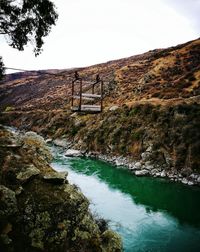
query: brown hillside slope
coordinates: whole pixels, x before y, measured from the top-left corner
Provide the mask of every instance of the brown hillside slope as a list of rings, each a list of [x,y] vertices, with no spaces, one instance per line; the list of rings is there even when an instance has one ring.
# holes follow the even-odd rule
[[[6,82],[0,85],[0,107],[2,112],[0,116],[0,123],[14,125],[20,128],[37,131],[46,137],[67,139],[77,148],[81,149],[86,153],[90,152],[101,153],[111,156],[124,156],[140,162],[142,169],[148,167],[153,171],[147,171],[151,174],[158,173],[164,169],[170,178],[174,174],[184,176],[190,181],[190,175],[200,174],[200,44],[200,39],[166,49],[154,50],[140,55],[79,69],[80,76],[88,83],[98,74],[104,79],[104,112],[95,115],[71,113],[70,106],[71,83],[75,70],[67,70],[55,76],[45,75],[31,76]],[[115,109],[111,109],[115,105]]]
[[[200,39],[191,42],[166,49],[153,50],[143,54],[127,58],[109,62],[80,69],[78,74],[85,79],[92,80],[98,72],[105,82],[105,100],[106,104],[131,104],[137,101],[146,100],[155,101],[159,103],[173,99],[179,100],[197,97],[200,93]],[[11,106],[18,110],[30,110],[47,108],[50,109],[60,109],[68,107],[71,91],[71,82],[74,74],[74,70],[67,70],[55,75],[44,74],[39,71],[36,75],[23,76],[20,78],[8,81],[0,85],[0,108],[2,112],[7,106]]]

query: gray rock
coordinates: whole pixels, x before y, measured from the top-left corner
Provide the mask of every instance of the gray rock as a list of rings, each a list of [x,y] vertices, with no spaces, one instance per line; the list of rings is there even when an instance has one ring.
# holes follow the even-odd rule
[[[147,166],[152,165],[152,161],[146,161],[144,165]]]
[[[68,148],[70,144],[66,139],[56,139],[52,141],[54,142],[53,143],[57,146],[65,148]]]
[[[145,176],[149,174],[149,171],[144,169],[145,170],[135,171],[135,175],[138,176]]]
[[[129,169],[132,170],[136,170],[135,163],[130,163],[128,166]]]
[[[47,174],[44,176],[43,177],[44,180],[50,183],[55,184],[62,184],[66,182],[67,181],[66,178],[67,178],[68,172],[56,172],[52,173],[52,172],[48,174]]]
[[[68,157],[79,157],[83,156],[81,152],[78,150],[72,149],[68,149],[65,153],[64,155]]]
[[[99,153],[97,152],[89,152],[85,155],[88,157],[90,157],[95,158],[99,156]]]
[[[27,167],[22,171],[17,174],[17,179],[21,182],[25,182],[31,178],[32,177],[40,174],[40,170],[38,169],[33,165],[30,165]]]
[[[184,178],[180,181],[184,184],[188,184],[188,180],[185,178]]]
[[[161,173],[159,172],[158,171],[155,175],[155,177],[160,177]]]
[[[152,165],[148,165],[146,166],[145,164],[145,169],[149,170],[153,170],[154,168],[154,166]]]
[[[118,166],[123,166],[124,164],[124,162],[122,160],[118,159],[115,161],[115,165]]]
[[[126,158],[120,157],[119,157],[115,159],[115,165],[118,166],[126,166],[127,165],[127,161]],[[112,159],[111,161],[113,161]]]
[[[110,111],[114,111],[118,109],[120,107],[116,105],[113,106],[109,108]]]
[[[142,154],[141,152],[141,157],[143,161],[148,161],[148,160],[150,157],[150,152],[143,152]]]
[[[146,150],[146,152],[152,152],[153,146],[151,144]]]
[[[163,177],[161,178],[166,177],[166,172],[164,170],[160,173],[160,177]]]
[[[175,178],[174,177],[174,174],[170,173],[168,173],[168,177],[171,179]]]
[[[158,169],[153,169],[152,171],[151,169],[151,173],[154,177],[155,174],[159,172]]]
[[[142,165],[140,162],[136,162],[134,165],[135,169],[141,169]]]
[[[194,184],[194,182],[192,181],[188,181],[188,185],[191,186],[195,185]]]
[[[50,138],[49,138],[45,140],[46,143],[49,144],[47,143],[52,143],[53,140]]]
[[[191,174],[189,177],[196,180],[198,179],[198,175],[196,174]]]

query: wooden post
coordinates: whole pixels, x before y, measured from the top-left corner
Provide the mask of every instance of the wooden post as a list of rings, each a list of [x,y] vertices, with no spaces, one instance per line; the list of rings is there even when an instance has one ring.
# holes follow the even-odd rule
[[[74,79],[72,82],[72,95],[71,99],[73,99],[71,101],[71,105],[73,109],[74,94]]]
[[[82,99],[82,79],[80,79],[80,96],[79,109],[81,112]]]
[[[101,79],[101,88],[100,86],[101,90],[101,113],[103,109],[103,81]]]
[[[95,82],[92,86],[92,94],[94,94],[94,90]]]

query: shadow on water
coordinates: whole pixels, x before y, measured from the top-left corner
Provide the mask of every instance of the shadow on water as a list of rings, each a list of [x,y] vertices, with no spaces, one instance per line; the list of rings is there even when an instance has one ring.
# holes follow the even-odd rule
[[[78,173],[80,173],[91,176],[95,176],[102,181],[109,185],[111,188],[120,190],[122,192],[129,195],[133,200],[137,204],[142,204],[145,208],[147,212],[151,211],[156,212],[159,210],[164,211],[176,218],[180,224],[187,224],[191,225],[195,227],[200,227],[200,189],[196,187],[190,187],[177,183],[172,183],[164,179],[158,179],[147,177],[137,177],[132,175],[131,172],[125,169],[120,169],[101,161],[84,158],[79,159],[72,159],[68,160],[68,164],[70,160],[71,169],[72,169]]]

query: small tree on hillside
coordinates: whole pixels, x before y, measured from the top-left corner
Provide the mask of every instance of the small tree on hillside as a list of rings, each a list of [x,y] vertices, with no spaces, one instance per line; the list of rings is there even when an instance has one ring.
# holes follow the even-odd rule
[[[57,13],[56,13],[54,4],[49,0],[0,0],[0,35],[4,35],[10,46],[17,49],[21,51],[24,50],[24,46],[31,42],[34,47],[34,52],[36,56],[41,53],[43,44],[44,44],[43,38],[48,35],[51,29],[52,25],[54,25],[58,17]],[[0,79],[3,74],[3,68],[2,57],[0,57]]]

